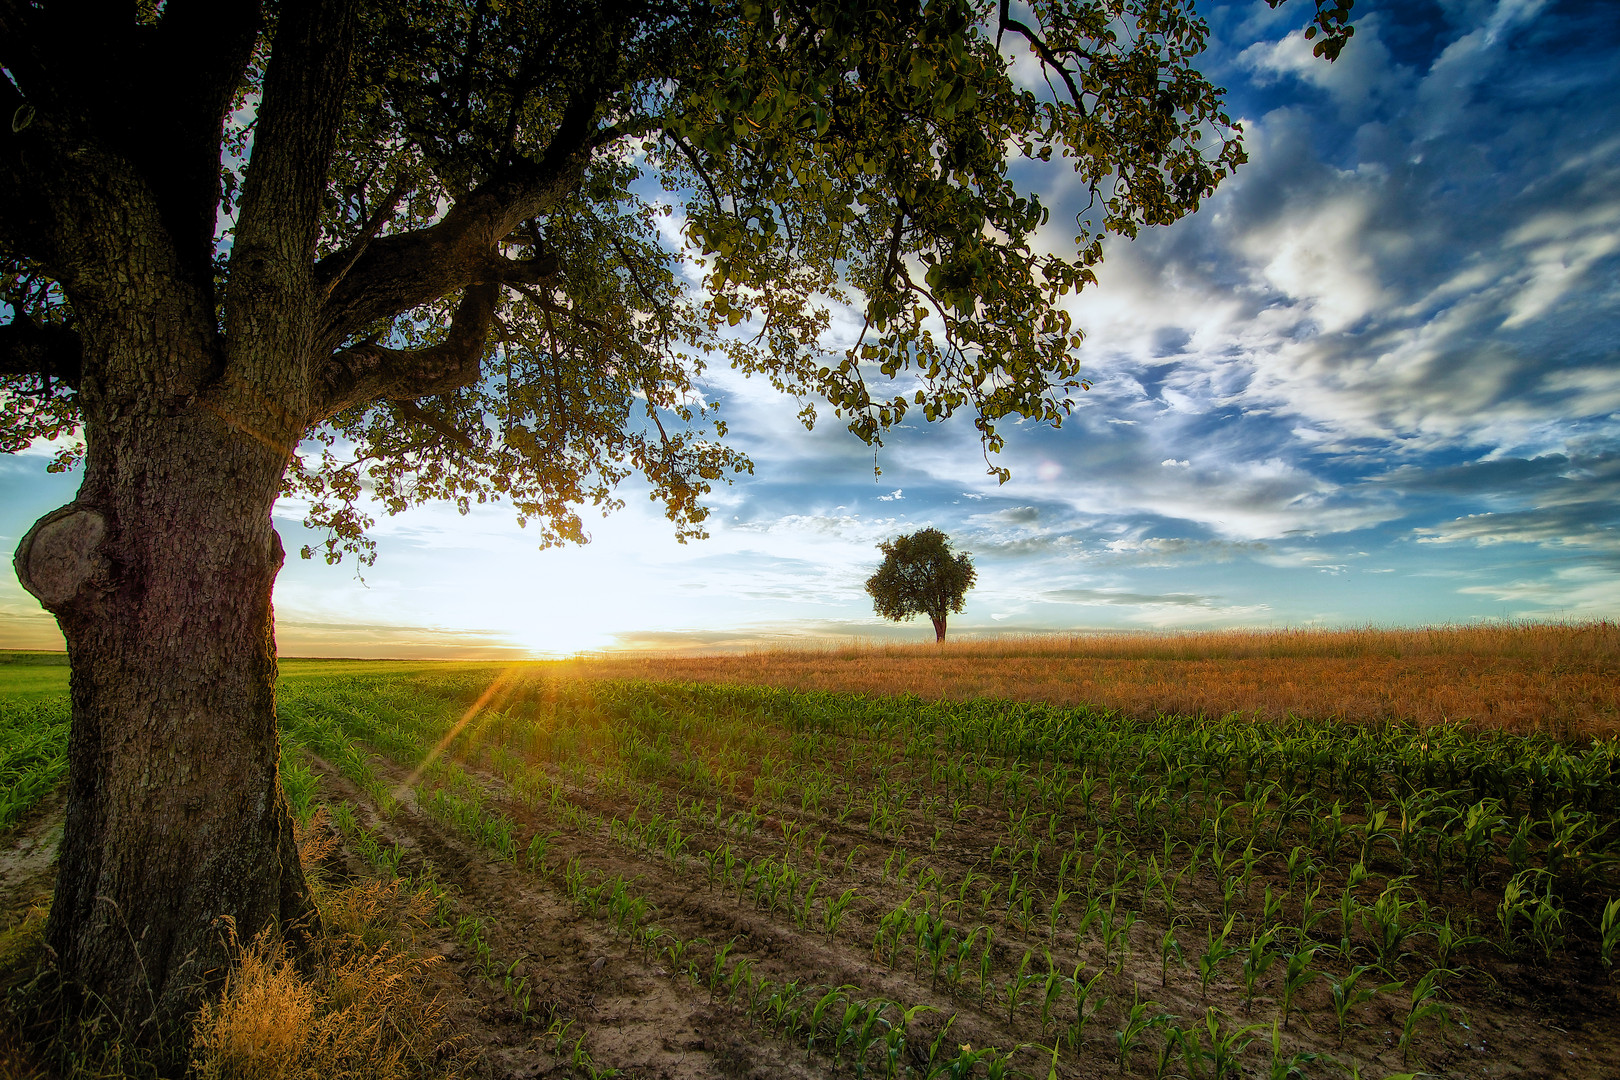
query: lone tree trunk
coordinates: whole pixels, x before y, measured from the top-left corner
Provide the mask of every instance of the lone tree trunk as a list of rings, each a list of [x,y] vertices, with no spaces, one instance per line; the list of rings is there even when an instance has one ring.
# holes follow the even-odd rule
[[[946,635],[946,625],[947,617],[944,613],[930,615],[931,620],[936,633],[936,643],[944,642]]]
[[[314,282],[314,253],[355,22],[352,3],[284,0],[257,117],[256,142],[235,226],[224,306],[215,290],[214,231],[220,196],[220,133],[261,28],[256,4],[179,8],[133,52],[127,26],[93,24],[85,37],[67,7],[0,11],[0,34],[29,40],[27,80],[43,106],[19,137],[26,152],[0,158],[0,189],[22,192],[0,211],[0,234],[31,250],[72,302],[71,350],[48,359],[77,391],[88,452],[78,498],[34,524],[15,552],[17,578],[58,619],[70,655],[72,708],[67,814],[47,935],[70,1006],[116,1019],[121,1038],[183,1063],[189,1016],[224,974],[234,946],[272,925],[295,931],[316,918],[280,785],[271,596],[284,555],[270,516],[295,446],[317,415],[312,387],[322,289]],[[71,65],[89,84],[52,82],[59,43],[91,51]]]
[[[215,364],[207,343],[211,313],[185,312],[184,298],[167,295],[84,326],[87,369],[100,373],[84,394],[89,456],[77,500],[41,519],[21,541],[14,562],[20,580],[60,622],[71,661],[72,719],[67,817],[47,938],[73,1004],[112,1012],[137,1041],[171,1049],[204,989],[222,974],[236,930],[248,936],[276,921],[291,927],[309,921],[312,910],[278,776],[271,593],[283,555],[269,516],[288,456],[227,419],[226,396],[163,400],[138,374],[208,371]],[[130,275],[131,293],[142,297],[139,275]]]
[[[36,523],[17,550],[18,577],[58,618],[71,656],[73,709],[67,818],[47,939],[69,988],[87,986],[144,1041],[167,1043],[206,984],[221,973],[235,929],[305,922],[312,910],[278,776],[279,753],[274,710],[275,657],[269,598],[283,552],[268,517],[281,472],[266,450],[208,415],[178,418],[131,417],[97,441],[78,500]]]

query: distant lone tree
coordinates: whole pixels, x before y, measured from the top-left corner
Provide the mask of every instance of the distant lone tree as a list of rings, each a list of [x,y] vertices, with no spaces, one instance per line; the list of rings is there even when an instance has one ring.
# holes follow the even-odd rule
[[[952,552],[950,538],[939,529],[927,528],[879,544],[886,558],[866,583],[866,589],[873,598],[876,612],[889,620],[906,621],[919,614],[926,614],[932,621],[938,642],[945,641],[947,613],[963,611],[965,594],[975,583],[976,573],[968,552]]]

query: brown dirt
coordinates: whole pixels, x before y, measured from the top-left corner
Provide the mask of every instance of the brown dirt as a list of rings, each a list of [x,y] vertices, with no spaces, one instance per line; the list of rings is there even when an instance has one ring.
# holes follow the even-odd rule
[[[65,792],[60,788],[33,809],[27,819],[0,839],[0,906],[8,923],[19,913],[48,899],[53,888],[55,875],[54,864],[62,827]]]

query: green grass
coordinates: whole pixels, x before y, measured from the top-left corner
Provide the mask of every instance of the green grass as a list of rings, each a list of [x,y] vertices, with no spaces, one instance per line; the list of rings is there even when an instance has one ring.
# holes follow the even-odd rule
[[[32,699],[55,696],[65,696],[68,691],[69,669],[66,653],[61,653],[0,650],[0,699]]]
[[[69,718],[69,668],[66,653],[0,650],[0,833],[7,831],[53,790],[66,773]],[[281,685],[288,696],[296,699],[302,687],[342,686],[351,680],[427,676],[461,675],[481,665],[411,661],[288,659],[281,661]],[[304,777],[294,770],[291,774],[298,789],[288,794],[305,796],[294,804],[304,807],[308,798],[301,785]]]
[[[53,789],[66,772],[69,711],[67,699],[61,695],[50,697],[23,693],[13,698],[0,697],[0,832],[7,830]]]
[[[458,674],[473,670],[487,670],[490,666],[484,663],[396,660],[283,658],[279,663],[281,682],[298,684],[337,678],[414,675],[427,673]],[[0,650],[0,699],[36,698],[67,694],[69,686],[69,667],[66,653]]]

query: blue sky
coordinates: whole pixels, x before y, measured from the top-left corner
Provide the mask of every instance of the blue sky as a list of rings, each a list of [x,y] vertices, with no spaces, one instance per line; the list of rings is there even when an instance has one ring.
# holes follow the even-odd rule
[[[710,387],[756,472],[712,497],[711,539],[682,546],[641,490],[626,488],[626,509],[591,525],[587,548],[539,551],[503,507],[424,507],[380,523],[375,567],[288,560],[275,596],[284,655],[474,655],[929,635],[926,622],[896,626],[877,620],[862,589],[883,538],[929,524],[947,531],[978,563],[979,583],[952,632],[1389,624],[1620,617],[1620,22],[1609,2],[1462,1],[1358,4],[1356,36],[1336,65],[1313,60],[1299,33],[1309,0],[1271,11],[1261,0],[1203,6],[1216,35],[1205,65],[1244,124],[1251,161],[1190,219],[1108,247],[1099,285],[1074,302],[1093,388],[1063,429],[1013,428],[1004,458],[1014,478],[1000,487],[987,474],[970,424],[908,422],[877,456],[831,421],[807,433],[793,419],[798,406],[759,382],[715,371]],[[0,459],[0,541],[9,550],[36,516],[71,499],[77,478],[46,476],[44,452]],[[0,581],[0,647],[60,647],[53,625],[7,573]],[[1055,208],[1050,243],[1064,243],[1078,202],[1073,177],[1055,170],[1029,176]],[[276,513],[289,552],[306,542],[297,505]]]

